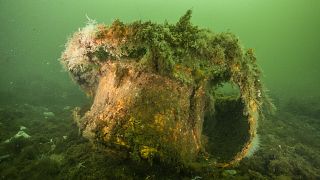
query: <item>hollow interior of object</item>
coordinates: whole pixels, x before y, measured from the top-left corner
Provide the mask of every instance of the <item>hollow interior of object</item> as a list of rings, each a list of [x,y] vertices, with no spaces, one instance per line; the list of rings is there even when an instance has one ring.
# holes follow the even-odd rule
[[[240,91],[239,87],[229,82],[224,82],[226,83],[222,83],[222,85],[215,90],[215,93],[220,95],[220,96],[224,95],[222,96],[232,96],[237,97],[235,96],[240,96]]]
[[[215,100],[215,112],[210,115],[206,115],[204,122],[204,135],[208,136],[208,141],[206,149],[207,151],[213,158],[222,163],[230,161],[241,151],[250,138],[249,129],[249,125],[248,118],[243,115],[243,111],[244,105],[240,98],[234,97],[221,97]]]

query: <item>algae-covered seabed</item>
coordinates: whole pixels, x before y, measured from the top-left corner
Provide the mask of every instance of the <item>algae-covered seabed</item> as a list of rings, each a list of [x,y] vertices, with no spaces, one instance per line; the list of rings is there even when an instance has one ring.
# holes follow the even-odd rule
[[[0,178],[5,179],[174,179],[277,179],[320,179],[320,86],[319,73],[320,21],[320,2],[315,0],[301,1],[273,1],[260,2],[251,0],[239,1],[134,1],[81,1],[17,0],[0,0],[0,18],[1,22],[0,41],[0,148]],[[181,169],[167,165],[151,164],[144,162],[137,163],[130,160],[126,153],[94,147],[86,140],[78,136],[78,129],[72,122],[71,109],[77,106],[84,106],[90,102],[63,70],[58,60],[68,36],[86,23],[86,15],[99,22],[110,24],[116,17],[125,22],[131,22],[135,20],[150,20],[161,23],[165,20],[174,24],[190,7],[193,11],[192,23],[216,32],[229,31],[237,34],[244,46],[254,48],[258,58],[258,62],[265,75],[264,81],[278,108],[274,115],[269,115],[259,122],[260,148],[252,157],[244,159],[238,166],[225,169],[203,169],[197,170]],[[23,131],[32,137],[26,139],[20,138],[12,140],[8,143],[2,143],[18,132],[22,126],[27,127]]]

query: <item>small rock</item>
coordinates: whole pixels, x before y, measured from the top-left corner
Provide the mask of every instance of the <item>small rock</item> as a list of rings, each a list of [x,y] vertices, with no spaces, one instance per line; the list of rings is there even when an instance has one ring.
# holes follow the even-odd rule
[[[63,139],[66,140],[67,140],[68,136],[63,136]]]

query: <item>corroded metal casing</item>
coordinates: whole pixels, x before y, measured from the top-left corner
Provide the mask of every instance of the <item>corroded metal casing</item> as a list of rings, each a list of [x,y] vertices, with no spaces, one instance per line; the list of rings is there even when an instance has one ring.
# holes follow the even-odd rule
[[[261,110],[262,102],[269,102],[260,80],[260,72],[252,49],[244,51],[240,45],[238,40],[233,34],[227,33],[216,34],[204,29],[200,29],[190,23],[191,11],[188,11],[175,25],[165,24],[161,25],[148,22],[136,22],[129,24],[125,24],[117,20],[110,26],[95,23],[91,20],[85,28],[81,29],[70,38],[62,55],[61,62],[70,73],[74,81],[78,83],[88,95],[92,96],[94,100],[90,110],[81,115],[77,113],[79,109],[75,109],[74,116],[82,134],[94,142],[99,142],[111,147],[117,147],[128,150],[134,159],[146,159],[150,161],[157,159],[168,162],[176,162],[188,165],[203,159],[209,165],[225,167],[236,163],[249,154],[255,148],[257,123]],[[239,90],[235,97],[229,97],[218,93],[217,88],[228,82]]]

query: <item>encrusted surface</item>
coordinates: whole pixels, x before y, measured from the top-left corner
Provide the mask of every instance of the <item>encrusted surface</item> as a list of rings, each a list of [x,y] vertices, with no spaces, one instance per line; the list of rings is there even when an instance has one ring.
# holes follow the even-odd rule
[[[256,59],[252,49],[244,50],[241,46],[237,37],[231,33],[215,33],[192,25],[190,21],[191,11],[189,10],[176,24],[172,25],[167,23],[161,24],[137,21],[126,25],[117,19],[110,27],[90,20],[87,26],[74,34],[70,39],[62,56],[61,61],[69,71],[74,80],[84,89],[86,93],[94,97],[94,101],[90,111],[81,119],[80,125],[83,131],[83,135],[95,141],[120,145],[130,150],[134,157],[152,159],[156,156],[163,160],[178,157],[178,161],[189,161],[195,159],[198,153],[205,152],[202,134],[204,115],[210,113],[214,114],[216,94],[216,89],[224,83],[228,82],[239,88],[240,94],[239,101],[241,102],[243,118],[248,122],[247,131],[249,139],[242,145],[241,150],[228,162],[218,163],[219,167],[232,165],[241,160],[248,152],[256,135],[257,121],[262,112],[263,103],[272,109],[271,104],[260,80],[261,73],[256,63]]]

